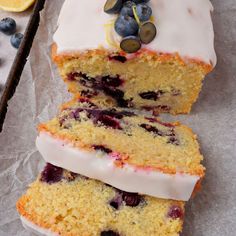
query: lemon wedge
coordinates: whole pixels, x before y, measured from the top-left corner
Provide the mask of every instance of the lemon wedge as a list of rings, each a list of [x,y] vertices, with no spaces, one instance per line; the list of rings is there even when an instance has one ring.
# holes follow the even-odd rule
[[[29,8],[35,1],[36,0],[0,0],[0,9],[11,12],[22,12]]]

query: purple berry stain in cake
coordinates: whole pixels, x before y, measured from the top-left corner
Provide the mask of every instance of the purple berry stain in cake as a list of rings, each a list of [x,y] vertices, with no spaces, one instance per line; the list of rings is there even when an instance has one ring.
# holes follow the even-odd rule
[[[135,207],[139,205],[143,199],[139,194],[135,193],[131,193],[127,192],[117,189],[117,193],[115,197],[109,202],[110,206],[112,206],[114,209],[119,210],[119,209],[122,204],[122,203],[127,206],[131,207]]]
[[[121,89],[117,89],[117,87],[121,87],[122,86],[124,82],[120,77],[119,75],[111,76],[98,76],[95,78],[90,77],[83,73],[71,73],[66,77],[71,81],[76,80],[76,76],[77,77],[81,78],[78,80],[81,85],[87,88],[89,88],[95,90],[95,93],[87,92],[89,90],[82,90],[85,97],[87,93],[88,98],[98,94],[97,93],[96,90],[104,92],[107,95],[111,97],[116,101],[118,106],[123,107],[133,107],[132,98],[128,99],[124,99],[124,93]]]
[[[159,136],[164,136],[164,133],[155,127],[148,124],[141,124],[140,127],[144,129],[148,132],[151,132]]]
[[[144,92],[139,94],[139,96],[143,99],[148,100],[152,100],[156,101],[165,93],[161,90],[156,91],[158,92],[152,91]]]
[[[109,202],[110,206],[111,206],[115,209],[118,210],[121,205],[122,205],[122,201],[123,201],[122,197],[119,193]]]
[[[98,92],[89,90],[82,90],[81,92],[81,96],[89,98],[91,98],[98,95]]]
[[[101,236],[119,236],[119,233],[116,232],[112,230],[105,230],[107,231],[102,231],[101,234]]]
[[[112,60],[117,61],[123,63],[124,63],[128,60],[127,59],[125,56],[119,55],[111,55],[108,57],[110,61],[114,61]]]
[[[96,122],[99,122],[108,127],[110,127],[114,129],[122,129],[118,121],[111,117],[112,116],[105,115],[101,115],[97,120]]]
[[[90,109],[92,106],[94,108],[98,107],[87,98],[80,98],[78,101],[81,103],[86,103]]]
[[[178,206],[172,206],[169,210],[167,216],[173,219],[183,218],[184,213],[183,213],[182,209]]]
[[[75,81],[77,76],[78,78],[80,74],[76,72],[72,72],[67,75],[67,80],[71,81]]]
[[[108,127],[115,129],[122,129],[119,122],[123,117],[128,116],[128,117],[135,116],[135,114],[134,112],[126,111],[117,111],[116,109],[104,110],[96,109],[96,107],[92,102],[90,105],[86,98],[85,101],[91,107],[82,107],[74,109],[71,112],[68,116],[69,117],[73,118],[76,120],[80,120],[80,112],[86,112],[89,119],[93,120],[94,124],[101,124]]]
[[[101,81],[103,86],[114,87],[118,87],[122,85],[123,84],[123,80],[121,80],[119,76],[115,76],[113,77],[109,76],[106,76],[102,77]]]
[[[106,146],[100,145],[93,145],[93,148],[98,151],[101,151],[108,154],[113,152],[112,151],[112,150],[108,148],[104,147]]]
[[[134,207],[138,206],[142,199],[142,197],[136,193],[134,193],[122,192],[122,198],[126,205],[127,206]]]
[[[174,125],[170,123],[166,123],[161,121],[156,118],[152,117],[145,117],[145,120],[146,118],[149,122],[154,123],[159,123],[159,124],[164,126],[167,127],[171,128],[174,127],[172,128],[176,127]]]
[[[49,163],[48,162],[41,174],[41,178],[39,179],[43,182],[47,182],[45,183],[51,184],[55,183],[60,182],[63,176],[63,169],[59,167],[57,167]]]
[[[173,135],[173,136],[169,138],[168,143],[178,146],[180,145],[180,143],[178,139]]]

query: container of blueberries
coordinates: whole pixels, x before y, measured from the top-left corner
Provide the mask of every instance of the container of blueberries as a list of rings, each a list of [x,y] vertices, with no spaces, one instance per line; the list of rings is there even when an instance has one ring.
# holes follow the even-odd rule
[[[19,25],[19,22],[14,18],[14,14],[11,14],[11,16],[7,16],[0,19],[0,32],[5,41],[9,42],[8,43],[9,51],[6,47],[5,58],[0,58],[0,70],[2,69],[1,75],[0,92],[0,132],[1,132],[3,124],[7,110],[7,106],[8,102],[14,94],[16,88],[20,80],[21,75],[28,57],[39,23],[40,19],[40,12],[44,6],[45,0],[37,0],[32,8],[29,12],[29,17],[27,18],[26,27],[24,33],[21,32],[22,30]],[[11,50],[15,50],[13,55],[14,60],[12,61],[6,60],[9,59],[7,53]],[[11,69],[7,68],[7,72],[3,70],[4,64],[11,63],[9,68]]]

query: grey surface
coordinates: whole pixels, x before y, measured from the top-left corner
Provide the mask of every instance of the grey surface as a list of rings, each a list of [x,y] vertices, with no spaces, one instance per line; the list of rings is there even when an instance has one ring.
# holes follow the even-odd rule
[[[205,157],[204,165],[208,168],[202,191],[195,199],[188,203],[186,210],[186,221],[183,236],[236,236],[236,149],[235,145],[236,137],[236,22],[236,0],[230,0],[226,1],[216,0],[213,2],[215,10],[213,17],[216,35],[216,49],[218,57],[218,63],[214,72],[205,80],[203,90],[198,101],[190,115],[175,117],[191,127],[198,134],[201,145],[201,150]],[[55,73],[55,69],[51,62],[49,48],[51,41],[51,36],[47,36],[46,32],[50,33],[56,24],[55,17],[58,13],[62,0],[58,0],[56,6],[54,1],[48,1],[46,12],[43,12],[42,23],[35,41],[29,62],[28,62],[16,93],[10,104],[3,132],[0,137],[0,236],[22,235],[20,236],[32,235],[24,230],[21,225],[15,207],[15,202],[26,188],[27,184],[33,181],[42,166],[41,158],[36,150],[34,142],[36,135],[36,124],[42,120],[46,120],[55,115],[58,106],[67,95],[65,86]],[[46,23],[47,27],[43,27]]]

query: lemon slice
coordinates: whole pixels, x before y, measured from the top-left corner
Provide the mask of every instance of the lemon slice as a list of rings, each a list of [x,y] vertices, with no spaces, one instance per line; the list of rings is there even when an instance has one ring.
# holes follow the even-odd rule
[[[0,0],[0,9],[11,12],[21,12],[29,8],[35,1],[36,0]]]

